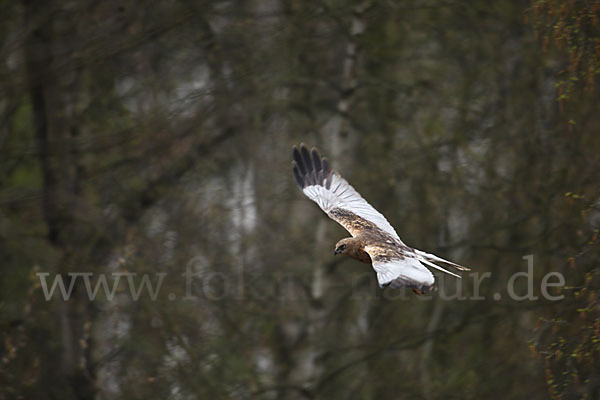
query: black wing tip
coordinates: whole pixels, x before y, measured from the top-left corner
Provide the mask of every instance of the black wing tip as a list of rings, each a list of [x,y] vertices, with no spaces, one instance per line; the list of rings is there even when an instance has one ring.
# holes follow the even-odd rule
[[[293,161],[292,166],[295,180],[301,189],[310,185],[317,185],[324,186],[330,188],[332,170],[331,170],[329,161],[324,157],[321,156],[317,148],[313,147],[309,150],[305,143],[301,142],[299,146],[293,145]]]
[[[306,168],[307,166],[307,171],[311,171],[312,169],[312,162],[311,158],[310,153],[305,145],[302,144],[300,149],[303,161],[305,165]]]
[[[305,185],[304,179],[300,173],[297,163],[294,161],[292,161],[292,167],[294,178],[297,184],[301,190],[304,189]]]
[[[318,151],[315,147],[312,147],[311,152],[312,159],[315,170],[320,171],[322,170],[321,165],[321,159],[320,155]]]
[[[325,157],[322,157],[321,162],[323,172],[327,175],[328,174],[331,172],[330,164],[329,160]]]
[[[297,165],[300,173],[303,177],[306,173],[306,169],[304,165],[300,151],[295,145],[293,148],[293,158]]]

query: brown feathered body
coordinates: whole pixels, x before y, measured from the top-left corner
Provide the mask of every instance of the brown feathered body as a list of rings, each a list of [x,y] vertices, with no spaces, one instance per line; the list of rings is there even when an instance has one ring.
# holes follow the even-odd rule
[[[385,262],[394,259],[404,258],[403,254],[411,254],[413,249],[405,245],[380,229],[371,222],[351,212],[341,209],[334,209],[330,211],[330,216],[344,226],[348,231],[357,236],[342,239],[336,245],[336,249],[345,244],[346,247],[338,253],[344,254],[364,263],[372,263],[373,261]],[[367,246],[376,259],[373,260],[366,250]]]

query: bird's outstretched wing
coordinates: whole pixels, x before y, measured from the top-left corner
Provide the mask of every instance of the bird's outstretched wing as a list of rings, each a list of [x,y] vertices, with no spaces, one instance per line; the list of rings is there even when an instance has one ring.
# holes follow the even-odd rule
[[[389,235],[394,239],[403,244],[396,232],[383,215],[374,208],[343,178],[336,172],[331,169],[327,159],[321,157],[314,147],[310,152],[303,143],[298,150],[294,145],[293,152],[294,161],[292,163],[293,172],[296,182],[305,195],[318,204],[321,209],[331,218],[342,225],[351,235],[355,237],[362,232],[375,227]]]

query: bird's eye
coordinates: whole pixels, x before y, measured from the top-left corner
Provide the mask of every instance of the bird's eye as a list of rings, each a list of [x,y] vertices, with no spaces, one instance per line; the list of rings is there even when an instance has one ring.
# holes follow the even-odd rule
[[[345,244],[344,244],[340,246],[341,250],[342,250],[346,249],[347,245]]]

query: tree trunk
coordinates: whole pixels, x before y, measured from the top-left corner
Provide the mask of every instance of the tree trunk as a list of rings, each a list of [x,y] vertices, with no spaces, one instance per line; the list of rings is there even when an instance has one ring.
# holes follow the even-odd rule
[[[53,55],[62,44],[55,40],[55,21],[46,17],[53,12],[53,4],[31,0],[24,2],[26,20],[32,24],[25,48],[25,56],[35,132],[39,151],[39,162],[43,177],[42,206],[47,228],[47,239],[59,254],[57,265],[49,267],[62,276],[67,287],[70,283],[67,278],[67,272],[73,272],[73,266],[78,265],[74,256],[84,236],[75,220],[80,188],[79,176],[81,169],[72,148],[73,140],[79,130],[72,126],[67,99],[73,103],[75,96],[71,96],[77,89],[77,71],[71,70],[58,73]],[[94,399],[94,371],[89,360],[91,352],[88,341],[87,329],[91,320],[91,307],[80,282],[76,282],[71,298],[67,302],[59,296],[55,298],[59,351],[58,360],[49,358],[45,369],[54,381],[57,375],[52,364],[58,362],[62,381],[57,383],[57,388],[48,392],[47,397],[58,395],[64,399]],[[66,61],[61,59],[61,65]]]

